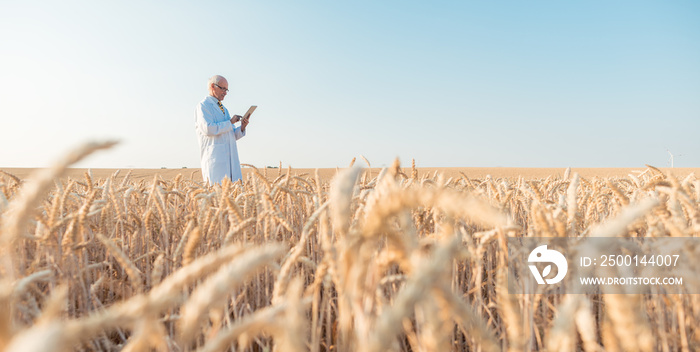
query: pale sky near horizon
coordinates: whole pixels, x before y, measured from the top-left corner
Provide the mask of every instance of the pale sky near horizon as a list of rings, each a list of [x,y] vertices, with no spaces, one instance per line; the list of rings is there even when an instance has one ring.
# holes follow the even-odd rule
[[[413,157],[419,167],[615,167],[670,166],[668,149],[674,154],[675,167],[700,167],[700,2],[694,1],[136,1],[0,1],[0,167],[43,167],[78,144],[90,140],[117,139],[122,142],[112,150],[99,152],[75,166],[117,168],[199,168],[199,151],[194,130],[194,106],[206,96],[206,80],[217,73],[227,77],[231,91],[223,102],[231,112],[241,114],[252,104],[258,105],[245,138],[239,140],[240,161],[257,166],[345,167],[353,157],[365,156],[375,167],[388,166],[397,156],[406,167]]]

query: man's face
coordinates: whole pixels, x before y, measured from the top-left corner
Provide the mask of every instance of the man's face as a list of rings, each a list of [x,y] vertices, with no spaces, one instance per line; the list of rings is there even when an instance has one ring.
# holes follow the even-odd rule
[[[214,97],[221,101],[224,99],[227,94],[228,90],[228,84],[227,80],[223,79],[217,84],[213,84],[211,88],[212,94]]]

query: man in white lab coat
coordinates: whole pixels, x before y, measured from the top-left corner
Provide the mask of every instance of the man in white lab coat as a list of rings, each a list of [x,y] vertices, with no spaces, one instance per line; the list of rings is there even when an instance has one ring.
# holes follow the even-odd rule
[[[217,75],[210,78],[208,82],[209,95],[198,104],[195,110],[195,125],[200,148],[201,166],[203,179],[211,184],[220,183],[226,176],[233,181],[241,179],[241,170],[236,141],[245,135],[249,119],[244,119],[239,115],[230,116],[228,110],[220,103],[228,93],[228,82],[224,77]],[[241,125],[237,128],[234,124],[241,121]]]

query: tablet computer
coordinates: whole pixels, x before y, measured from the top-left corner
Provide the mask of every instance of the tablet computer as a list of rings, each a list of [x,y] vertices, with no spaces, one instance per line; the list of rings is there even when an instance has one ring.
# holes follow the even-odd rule
[[[246,119],[250,117],[253,112],[254,112],[257,107],[256,105],[252,105],[248,110],[243,117],[243,119]]]

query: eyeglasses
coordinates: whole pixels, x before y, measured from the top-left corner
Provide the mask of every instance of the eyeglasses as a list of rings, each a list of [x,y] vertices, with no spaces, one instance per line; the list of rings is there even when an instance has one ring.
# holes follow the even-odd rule
[[[215,86],[227,92],[230,90],[228,88],[224,88],[218,85],[219,84],[214,84]]]

